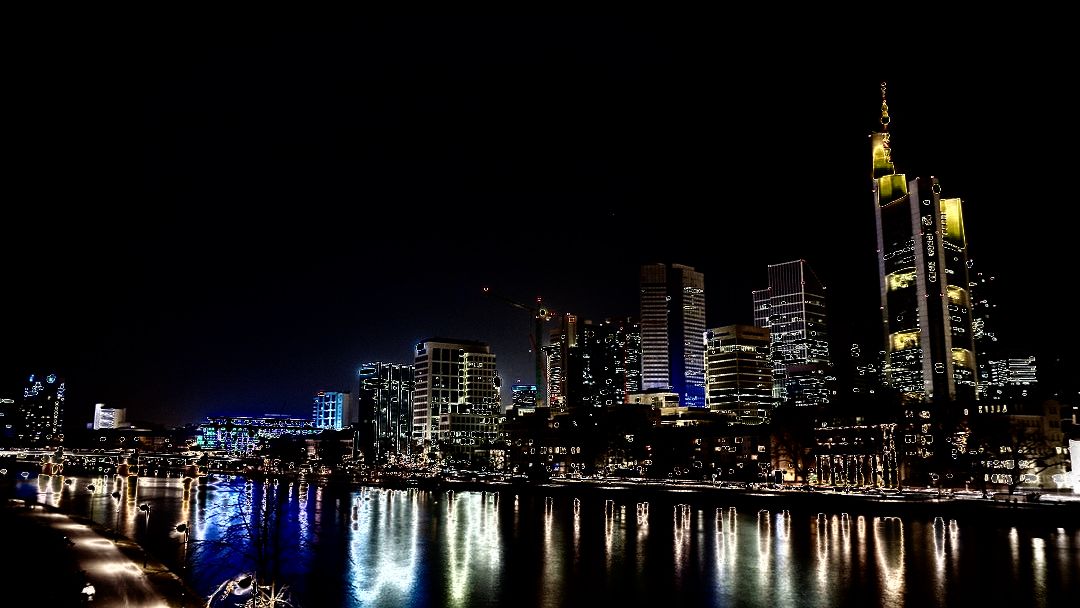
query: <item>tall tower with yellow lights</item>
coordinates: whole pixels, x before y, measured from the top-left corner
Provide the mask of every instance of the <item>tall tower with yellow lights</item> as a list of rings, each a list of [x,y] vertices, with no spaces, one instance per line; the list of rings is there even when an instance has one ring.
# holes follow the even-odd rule
[[[873,192],[876,222],[881,308],[886,350],[886,382],[903,394],[915,418],[930,419],[931,407],[921,408],[915,404],[947,404],[975,399],[976,371],[968,277],[967,250],[961,199],[941,197],[942,189],[936,177],[907,179],[894,165],[885,83],[881,83],[882,101],[881,131],[871,134]],[[932,450],[928,433],[905,440],[926,447],[919,450],[929,454]]]

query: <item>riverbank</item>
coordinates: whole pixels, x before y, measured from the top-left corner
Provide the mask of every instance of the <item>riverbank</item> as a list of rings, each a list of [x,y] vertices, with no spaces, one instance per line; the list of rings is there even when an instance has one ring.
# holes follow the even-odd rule
[[[97,591],[93,605],[103,608],[130,606],[151,607],[200,608],[206,603],[182,579],[132,541],[86,518],[66,514],[50,506],[14,499],[6,499],[0,507],[0,530],[9,549],[9,567],[2,569],[7,597],[34,597],[36,605],[63,608],[83,605],[80,592],[85,582],[90,581]]]

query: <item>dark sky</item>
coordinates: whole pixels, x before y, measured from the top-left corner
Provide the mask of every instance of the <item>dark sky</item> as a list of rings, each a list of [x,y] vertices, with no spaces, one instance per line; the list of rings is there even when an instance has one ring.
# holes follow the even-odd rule
[[[878,125],[881,80],[888,80],[895,160],[905,173],[940,176],[946,195],[964,197],[971,256],[1003,284],[1001,334],[1021,350],[1057,355],[1065,341],[1057,315],[1068,310],[1071,227],[1070,83],[1054,72],[1066,66],[1052,35],[1015,49],[994,38],[943,36],[926,53],[868,52],[867,37],[764,31],[749,44],[707,23],[616,20],[436,18],[330,22],[182,21],[131,28],[113,24],[28,26],[8,81],[11,187],[2,218],[4,391],[12,393],[31,370],[55,370],[68,381],[71,416],[87,418],[94,402],[128,408],[132,418],[178,424],[221,413],[310,415],[311,394],[322,389],[355,390],[355,369],[366,360],[410,361],[413,343],[432,334],[485,340],[494,346],[505,385],[531,379],[527,315],[480,293],[483,285],[522,301],[542,296],[553,308],[596,319],[637,314],[637,266],[654,260],[690,264],[705,272],[709,326],[751,321],[750,290],[765,286],[767,264],[805,257],[829,288],[830,321],[840,343],[877,341],[878,304],[868,134]]]

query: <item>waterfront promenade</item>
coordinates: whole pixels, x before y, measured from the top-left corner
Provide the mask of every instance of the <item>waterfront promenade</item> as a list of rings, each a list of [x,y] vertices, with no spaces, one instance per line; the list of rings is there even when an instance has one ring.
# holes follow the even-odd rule
[[[87,605],[80,592],[86,582],[92,583],[96,592],[92,605],[98,608],[194,608],[204,606],[204,601],[188,588],[180,578],[130,540],[85,519],[68,515],[45,505],[5,498],[5,504],[0,505],[0,530],[4,537],[8,566],[0,570],[4,592],[0,592],[3,605],[44,606],[62,608]],[[31,600],[25,604],[7,603],[18,597]]]

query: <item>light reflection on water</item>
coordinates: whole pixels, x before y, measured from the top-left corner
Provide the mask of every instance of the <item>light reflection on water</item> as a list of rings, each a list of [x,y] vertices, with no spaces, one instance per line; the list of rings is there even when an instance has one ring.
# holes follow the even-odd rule
[[[778,508],[737,511],[734,506],[578,497],[552,497],[475,492],[442,492],[326,487],[300,482],[253,482],[224,478],[195,488],[176,478],[97,477],[89,478],[41,477],[20,483],[19,492],[70,512],[87,516],[142,543],[205,594],[234,573],[252,568],[253,542],[239,531],[273,520],[271,545],[281,560],[263,569],[291,585],[302,608],[372,606],[560,606],[593,603],[775,606],[945,605],[962,599],[995,603],[1011,600],[1024,605],[1056,605],[1080,592],[1080,532],[1075,527],[1046,529],[995,527],[943,518],[902,518],[843,513],[794,513]],[[174,528],[179,523],[189,524],[190,545]]]

